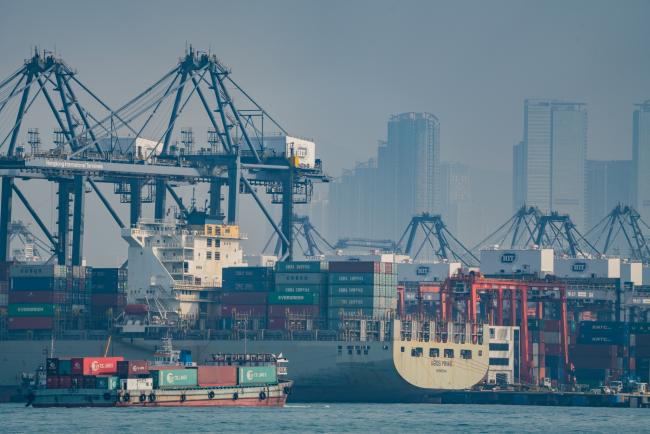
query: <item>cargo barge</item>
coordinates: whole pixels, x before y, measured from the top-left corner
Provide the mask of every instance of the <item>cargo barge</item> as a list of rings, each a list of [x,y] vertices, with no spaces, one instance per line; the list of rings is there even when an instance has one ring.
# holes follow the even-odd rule
[[[34,407],[137,407],[192,406],[268,407],[283,407],[294,383],[290,380],[280,378],[287,375],[285,358],[271,354],[213,354],[210,360],[201,366],[191,362],[190,352],[172,350],[171,339],[165,338],[160,349],[155,352],[153,361],[137,360],[125,360],[121,357],[48,358],[44,367],[39,368],[36,387],[30,390],[26,402]]]

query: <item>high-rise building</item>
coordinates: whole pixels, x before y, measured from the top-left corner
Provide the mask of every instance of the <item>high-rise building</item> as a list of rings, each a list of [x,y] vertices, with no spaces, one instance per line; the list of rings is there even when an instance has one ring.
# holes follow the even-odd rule
[[[398,239],[413,215],[424,212],[435,213],[440,199],[439,172],[439,123],[436,117],[428,113],[404,113],[390,117],[388,125],[388,140],[379,144],[376,158],[363,163],[358,163],[354,169],[344,171],[343,175],[330,185],[328,234],[335,239],[343,237],[363,237],[381,239]]]
[[[524,107],[524,140],[514,148],[513,168],[514,180],[519,186],[513,188],[515,209],[524,203],[538,207],[544,212],[554,211],[569,214],[576,225],[580,228],[584,227],[585,165],[587,146],[587,113],[585,104],[558,100],[526,99]]]
[[[638,104],[633,116],[633,151],[634,191],[636,207],[641,216],[646,222],[650,221],[650,99],[641,104]]]
[[[440,212],[446,225],[452,233],[465,235],[470,232],[470,227],[474,218],[471,208],[473,204],[471,190],[471,170],[469,166],[456,162],[445,162],[440,164]]]
[[[633,166],[632,161],[628,160],[614,161],[603,161],[587,160],[586,165],[586,220],[585,229],[590,229],[600,222],[617,204],[628,205],[633,204]]]
[[[392,116],[388,124],[388,139],[384,150],[380,148],[377,171],[382,186],[381,197],[377,211],[386,217],[382,222],[380,229],[384,236],[395,238],[399,236],[413,215],[425,212],[435,213],[440,193],[438,180],[439,174],[440,154],[439,133],[440,127],[438,119],[430,113],[416,113],[410,112]]]

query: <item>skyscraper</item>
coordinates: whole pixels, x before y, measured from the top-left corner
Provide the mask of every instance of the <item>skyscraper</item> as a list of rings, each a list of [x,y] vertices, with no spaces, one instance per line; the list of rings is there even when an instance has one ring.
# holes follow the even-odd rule
[[[328,233],[337,239],[341,237],[365,237],[397,240],[413,215],[424,212],[435,213],[440,199],[439,174],[439,123],[436,117],[428,113],[404,113],[390,117],[388,125],[388,140],[379,144],[376,158],[363,163],[357,163],[353,170],[345,170],[342,176],[329,186],[330,195],[328,203],[330,223]]]
[[[388,123],[388,139],[384,150],[380,149],[378,161],[378,176],[380,180],[382,200],[378,204],[378,212],[385,216],[381,229],[385,236],[394,238],[399,236],[414,214],[425,212],[433,213],[436,209],[439,198],[439,173],[440,155],[439,132],[440,127],[438,119],[430,113],[416,113],[410,112],[392,116]]]
[[[585,200],[586,208],[586,220],[585,229],[590,229],[602,220],[617,204],[628,205],[633,204],[633,168],[632,161],[628,160],[614,161],[603,161],[587,160],[586,165],[586,196]]]
[[[538,207],[545,212],[556,211],[569,214],[576,226],[584,228],[585,165],[587,146],[587,114],[585,104],[554,100],[526,99],[524,107],[524,134],[523,141],[515,147],[513,154],[513,180],[520,185],[513,187],[515,209],[524,203]]]
[[[643,220],[650,223],[650,99],[641,104],[638,104],[633,116],[633,154],[635,198],[636,207]]]

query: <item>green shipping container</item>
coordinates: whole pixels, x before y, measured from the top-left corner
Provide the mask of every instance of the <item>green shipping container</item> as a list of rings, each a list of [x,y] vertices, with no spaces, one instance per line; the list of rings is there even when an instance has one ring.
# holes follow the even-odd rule
[[[256,367],[240,367],[238,370],[238,385],[264,384],[271,384],[277,382],[276,366],[258,366]]]
[[[380,307],[380,297],[357,297],[354,296],[350,297],[330,297],[328,301],[329,303],[329,307],[335,308],[339,307],[344,308],[367,308]]]
[[[151,371],[154,385],[154,388],[163,388],[168,387],[168,388],[193,386],[197,385],[197,369],[164,369],[166,370]]]
[[[59,359],[59,363],[58,372],[59,375],[71,375],[72,371],[72,363],[70,359]]]
[[[119,385],[119,377],[115,376],[97,376],[95,382],[97,389],[108,390],[114,390],[118,389]]]
[[[284,273],[278,272],[275,276],[275,281],[276,285],[281,284],[306,285],[312,285],[327,284],[327,273],[321,272],[288,272]]]
[[[276,293],[278,292],[269,294],[268,304],[273,305],[314,305],[319,303],[319,295],[311,293],[296,293],[292,294],[286,293]]]
[[[299,285],[293,284],[291,285],[276,285],[276,292],[278,293],[291,294],[302,293],[319,294],[317,295],[323,294],[326,290],[327,286],[317,285]]]
[[[328,270],[328,266],[326,262],[316,261],[289,261],[285,262],[278,262],[276,265],[276,272],[290,272],[313,273],[317,273]]]
[[[329,295],[333,297],[366,297],[381,296],[381,287],[370,285],[331,285],[329,289]]]
[[[383,275],[370,273],[329,273],[329,280],[330,284],[344,284],[351,285],[349,284],[360,285],[370,285],[382,282]]]
[[[45,317],[54,315],[54,305],[50,304],[9,304],[9,316],[18,317],[34,317],[43,316]]]

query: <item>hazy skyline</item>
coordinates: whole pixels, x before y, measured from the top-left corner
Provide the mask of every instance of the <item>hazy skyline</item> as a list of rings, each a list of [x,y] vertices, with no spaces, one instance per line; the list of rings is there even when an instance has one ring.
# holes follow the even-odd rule
[[[631,159],[633,105],[650,98],[650,25],[650,1],[533,1],[468,1],[312,2],[290,1],[266,2],[185,2],[181,9],[177,2],[55,2],[4,2],[0,5],[0,79],[6,77],[28,57],[33,46],[56,51],[79,72],[79,77],[114,108],[138,93],[175,65],[188,43],[214,53],[232,69],[233,77],[291,133],[315,139],[327,172],[337,177],[343,169],[375,156],[378,140],[386,139],[386,124],[391,114],[410,111],[432,112],[440,121],[440,144],[442,161],[460,161],[472,167],[511,173],[512,146],[522,139],[523,103],[526,98],[564,98],[588,104],[588,159]],[[111,258],[87,246],[88,261]],[[207,127],[204,119],[183,119],[182,126]],[[49,141],[51,128],[43,131],[43,138]],[[98,219],[106,219],[104,211],[98,211]],[[43,205],[51,198],[42,196]]]

